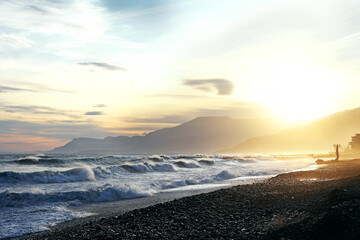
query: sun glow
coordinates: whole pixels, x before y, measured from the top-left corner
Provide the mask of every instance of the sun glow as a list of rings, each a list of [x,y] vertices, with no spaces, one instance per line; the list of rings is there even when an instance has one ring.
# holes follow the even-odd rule
[[[336,74],[330,71],[302,61],[288,60],[280,60],[269,63],[264,67],[260,74],[257,86],[261,93],[259,97],[261,102],[268,107],[278,116],[290,121],[311,120],[328,114],[331,109],[332,105],[336,99]]]

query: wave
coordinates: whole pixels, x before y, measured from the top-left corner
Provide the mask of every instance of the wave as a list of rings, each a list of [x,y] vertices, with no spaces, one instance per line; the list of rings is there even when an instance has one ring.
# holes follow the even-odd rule
[[[96,180],[94,172],[91,168],[87,167],[79,167],[68,170],[64,171],[51,171],[31,172],[25,173],[9,171],[0,173],[0,178],[2,182],[10,182],[14,183],[21,182],[26,183],[24,182],[37,183],[60,183],[71,182],[88,181],[92,181]]]
[[[121,165],[122,168],[130,172],[135,173],[142,173],[158,171],[161,172],[174,172],[176,171],[173,165],[169,164],[151,164],[144,162],[146,163],[140,164],[127,164]]]
[[[222,171],[218,174],[213,177],[213,179],[219,181],[231,179],[236,177],[236,176],[232,174],[225,170],[223,171]]]
[[[174,159],[194,159],[207,157],[211,157],[212,156],[207,156],[200,154],[196,154],[192,155],[179,155],[174,157]]]
[[[236,161],[240,163],[254,163],[257,162],[253,159],[252,159],[249,157],[248,156],[243,158],[240,158],[236,156],[224,156],[220,158],[224,159],[222,160],[229,161]]]
[[[25,163],[31,163],[35,164],[35,163],[39,162],[39,158],[40,160],[39,156],[25,156],[27,157],[22,157],[17,160],[16,162]]]
[[[209,184],[222,181],[232,179],[237,177],[225,170],[217,174],[203,179],[186,179],[173,182],[169,184],[165,184],[160,187],[163,189],[176,188],[185,186],[189,185],[208,184]]]
[[[256,161],[252,159],[244,159],[241,158],[237,159],[233,159],[239,162],[240,163],[255,163]]]
[[[182,160],[183,161],[176,161],[175,163],[178,167],[187,168],[197,168],[201,167],[200,165],[194,162]]]
[[[85,203],[114,201],[123,199],[136,198],[148,196],[152,195],[153,191],[143,191],[137,188],[126,185],[122,186],[114,186],[110,184],[105,184],[105,185],[94,188],[84,191],[80,191],[58,192],[54,193],[36,192],[26,192],[20,193],[16,192],[12,192],[9,190],[0,193],[0,207],[18,207],[34,205],[39,204],[61,202],[66,202],[70,203],[77,202]]]
[[[202,159],[202,160],[197,161],[201,164],[206,165],[214,165],[215,162],[212,160],[206,160]]]
[[[130,161],[135,160],[140,160],[143,158],[139,156],[125,155],[113,155],[108,157],[113,158],[121,160],[126,160]]]
[[[156,162],[164,162],[165,160],[172,159],[166,155],[151,155],[153,156],[149,156],[148,159]]]
[[[98,156],[90,156],[82,157],[84,156],[78,157],[61,156],[57,155],[34,155],[36,156],[32,156],[22,157],[16,160],[12,161],[17,164],[30,165],[36,164],[41,165],[62,165],[60,166],[68,165],[72,165],[75,163],[96,164],[109,165],[114,164],[114,160],[112,156],[108,157]],[[133,156],[130,160],[134,160]],[[126,157],[127,160],[130,157]]]
[[[44,164],[45,165],[60,164],[67,163],[64,161],[59,159],[53,158],[44,158],[46,159],[38,158],[39,159],[31,158],[20,158],[19,160],[15,160],[14,163],[23,165],[27,165],[40,164],[40,165]]]

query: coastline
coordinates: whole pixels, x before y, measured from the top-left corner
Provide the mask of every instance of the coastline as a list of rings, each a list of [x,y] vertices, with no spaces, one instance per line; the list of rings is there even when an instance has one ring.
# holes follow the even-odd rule
[[[120,238],[131,239],[203,239],[215,238],[234,239],[291,239],[359,239],[360,235],[359,225],[360,221],[360,160],[347,160],[334,164],[322,166],[316,170],[291,172],[278,175],[263,182],[236,186],[181,198],[164,202],[154,202],[153,205],[138,209],[136,205],[130,212],[121,213],[116,210],[112,213],[102,214],[59,224],[47,231],[22,236],[14,239],[91,239],[95,238],[108,239]]]

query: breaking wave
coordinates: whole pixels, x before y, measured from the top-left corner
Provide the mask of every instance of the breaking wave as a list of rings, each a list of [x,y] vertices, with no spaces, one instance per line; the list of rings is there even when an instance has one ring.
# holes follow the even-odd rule
[[[32,183],[60,183],[73,182],[88,181],[92,181],[96,180],[94,172],[91,168],[87,167],[80,167],[64,171],[47,171],[33,172],[25,173],[9,171],[0,173],[0,178],[2,182],[23,183],[29,182]]]
[[[165,184],[160,187],[163,189],[165,189],[176,188],[185,186],[190,185],[205,184],[209,184],[214,183],[225,180],[230,180],[228,179],[236,178],[236,176],[232,174],[225,170],[217,174],[203,179],[199,178],[195,179],[188,179],[180,180],[173,182],[169,184]]]
[[[19,193],[8,190],[0,193],[0,207],[17,207],[33,205],[45,203],[66,202],[79,201],[83,203],[99,202],[103,202],[114,201],[123,199],[143,197],[152,195],[152,191],[143,191],[133,187],[127,186],[114,186],[110,184],[105,184],[105,185],[94,188],[84,191],[54,192],[56,193],[34,192],[29,192]]]
[[[140,164],[127,164],[121,165],[122,168],[130,172],[135,173],[142,173],[159,171],[160,172],[174,172],[176,171],[173,165],[171,164],[151,164],[144,162],[146,163]]]
[[[37,156],[26,156],[28,157],[23,157],[18,159],[16,162],[21,163],[26,163],[33,164],[38,163],[40,158]]]
[[[178,167],[187,168],[197,168],[202,167],[199,164],[191,161],[182,160],[180,161],[176,161],[175,163]]]

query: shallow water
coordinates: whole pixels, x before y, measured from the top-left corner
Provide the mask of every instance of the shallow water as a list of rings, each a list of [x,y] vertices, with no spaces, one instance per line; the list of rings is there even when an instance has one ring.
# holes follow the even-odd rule
[[[0,239],[48,229],[51,225],[71,219],[92,215],[88,212],[72,211],[74,206],[85,206],[92,203],[99,203],[144,197],[159,193],[170,192],[175,190],[186,191],[193,189],[215,188],[221,186],[227,186],[240,181],[250,181],[256,178],[263,178],[280,173],[307,167],[313,164],[313,159],[278,160],[270,156],[262,155],[223,155],[217,154],[131,155],[46,155],[42,154],[30,156],[13,154],[9,155],[0,155]]]

